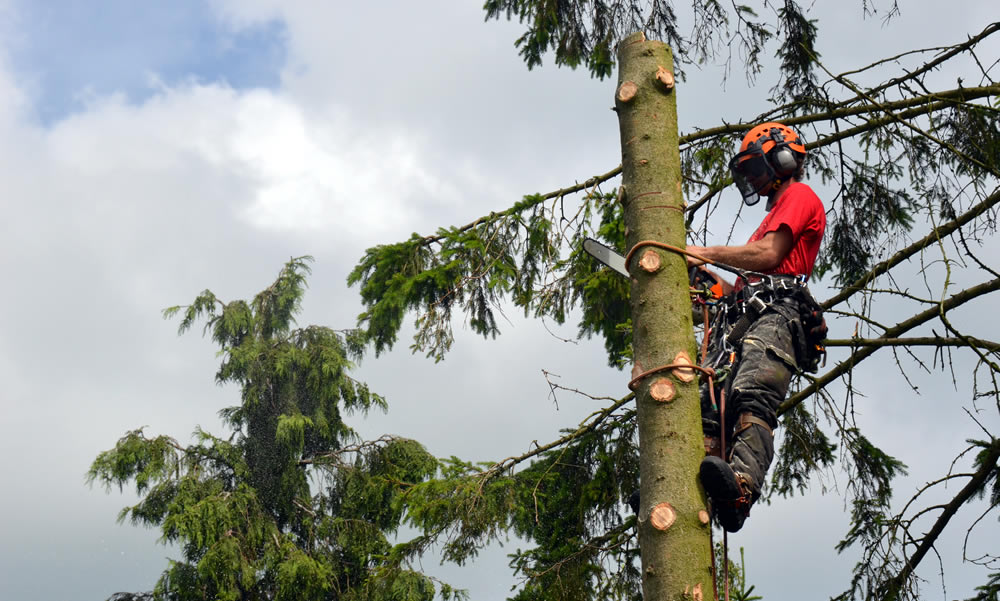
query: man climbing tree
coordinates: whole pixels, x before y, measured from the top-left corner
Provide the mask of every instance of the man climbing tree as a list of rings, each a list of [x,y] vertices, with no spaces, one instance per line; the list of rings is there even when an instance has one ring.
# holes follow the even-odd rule
[[[699,258],[769,275],[747,287],[741,278],[734,287],[724,282],[723,289],[731,294],[732,315],[739,313],[747,328],[741,340],[733,334],[712,336],[712,356],[732,365],[719,366],[731,372],[715,390],[704,387],[702,405],[707,455],[701,464],[700,477],[722,526],[731,533],[740,530],[753,503],[759,498],[766,473],[773,457],[773,429],[777,426],[776,411],[787,393],[792,374],[814,362],[816,345],[826,332],[818,318],[818,306],[802,285],[812,273],[826,224],[822,203],[809,186],[799,181],[803,174],[806,147],[793,129],[772,121],[753,128],[744,137],[739,153],[729,162],[733,177],[747,205],[756,205],[762,196],[767,196],[767,215],[745,246],[688,246],[688,263],[693,266],[704,264]],[[730,407],[721,414],[715,398],[730,399]],[[726,436],[727,445],[721,445],[720,436]]]

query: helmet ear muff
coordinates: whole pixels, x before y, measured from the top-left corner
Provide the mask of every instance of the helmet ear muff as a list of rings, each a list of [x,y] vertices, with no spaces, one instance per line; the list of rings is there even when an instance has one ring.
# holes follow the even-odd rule
[[[789,177],[797,171],[801,164],[801,160],[804,156],[800,158],[797,154],[790,146],[790,142],[786,141],[782,132],[776,128],[770,130],[770,140],[774,142],[774,146],[766,154],[767,159],[777,175],[781,178]]]
[[[798,169],[799,163],[793,151],[783,142],[778,145],[768,154],[768,158],[775,170],[780,175],[787,176],[792,174]]]

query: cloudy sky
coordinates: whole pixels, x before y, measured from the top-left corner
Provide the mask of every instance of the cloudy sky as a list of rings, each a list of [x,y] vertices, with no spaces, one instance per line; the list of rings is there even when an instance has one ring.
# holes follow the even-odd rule
[[[346,287],[346,275],[367,247],[471,220],[531,193],[551,191],[609,170],[620,162],[611,84],[551,65],[528,72],[513,47],[519,26],[484,21],[478,2],[291,2],[275,0],[72,1],[0,0],[0,179],[3,191],[0,254],[5,291],[0,320],[0,600],[103,599],[115,591],[149,590],[173,551],[155,543],[157,533],[115,523],[116,512],[134,497],[86,487],[83,477],[91,460],[130,428],[187,439],[196,426],[219,432],[218,409],[237,402],[236,390],[214,386],[215,348],[195,332],[177,338],[176,324],[160,319],[163,307],[188,302],[207,287],[225,299],[248,297],[269,283],[287,258],[310,253],[316,258],[301,322],[349,328],[360,310],[357,291]],[[576,330],[527,321],[511,311],[501,339],[485,342],[458,328],[458,342],[440,365],[400,349],[362,364],[357,374],[389,398],[390,412],[356,425],[367,437],[389,432],[419,439],[436,455],[482,460],[512,456],[578,422],[598,405],[566,394],[551,399],[542,369],[568,386],[611,397],[625,393],[625,375],[606,368],[600,341],[562,342]],[[747,547],[750,579],[768,601],[828,597],[842,590],[854,558],[832,550],[846,525],[842,498],[816,495],[760,508],[733,544]],[[820,13],[820,51],[833,71],[845,70],[912,47],[954,43],[997,17],[991,1],[962,2],[963,10],[942,11],[940,2],[900,0],[902,15],[885,27],[879,17],[862,21],[861,2],[837,4],[836,12]],[[943,400],[961,405],[962,391],[898,396],[902,382],[878,377],[875,364],[858,374],[872,403],[861,412],[889,448],[915,469],[903,492],[945,469],[964,437],[976,435],[959,410],[950,414],[967,434],[928,450],[944,423],[917,419]],[[739,76],[720,88],[720,68],[707,66],[678,88],[682,131],[729,122],[761,109],[772,79],[748,91]],[[480,599],[502,599],[512,583],[501,548],[465,571],[424,563]],[[963,598],[973,585],[952,565],[946,598]],[[936,565],[927,564],[928,590],[943,598]]]

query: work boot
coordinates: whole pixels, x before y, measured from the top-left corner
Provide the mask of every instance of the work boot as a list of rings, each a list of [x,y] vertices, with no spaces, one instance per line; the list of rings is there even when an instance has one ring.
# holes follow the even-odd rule
[[[745,474],[737,472],[721,458],[709,454],[703,460],[700,467],[699,475],[706,492],[711,500],[714,513],[725,530],[729,532],[736,532],[741,529],[745,520],[748,516],[753,500],[751,491],[752,485]]]
[[[773,433],[766,422],[748,413],[744,413],[739,416],[735,429],[729,464],[718,457],[708,456],[703,460],[700,470],[701,481],[713,503],[713,508],[720,522],[727,531],[736,532],[741,528],[753,504],[761,494],[761,487],[773,456]]]
[[[773,435],[771,430],[765,422],[749,414],[741,414],[733,438],[732,448],[729,454],[729,462],[736,473],[743,473],[752,484],[751,492],[754,502],[760,494],[762,485],[773,457]]]

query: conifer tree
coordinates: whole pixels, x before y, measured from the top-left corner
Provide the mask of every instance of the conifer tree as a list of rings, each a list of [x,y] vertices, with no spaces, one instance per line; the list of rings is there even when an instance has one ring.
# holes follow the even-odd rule
[[[406,489],[435,473],[437,463],[417,441],[387,436],[375,441],[361,441],[344,416],[387,407],[385,400],[348,375],[356,346],[351,337],[322,326],[294,327],[306,285],[309,257],[290,259],[273,283],[250,300],[223,301],[206,289],[190,305],[168,308],[165,317],[180,316],[181,334],[200,322],[219,348],[221,360],[215,381],[240,387],[240,403],[219,412],[233,432],[225,438],[197,429],[193,443],[186,445],[167,435],[149,436],[142,428],[126,433],[113,448],[97,456],[88,472],[89,481],[109,488],[134,486],[141,501],[122,510],[118,519],[161,530],[161,540],[178,548],[180,556],[171,560],[151,592],[113,594],[112,601],[139,599],[172,600],[430,600],[438,591],[444,600],[462,595],[407,567],[411,554],[406,544],[392,544],[403,513],[399,500]]]
[[[982,55],[984,42],[1000,34],[1000,24],[837,74],[827,70],[815,48],[819,26],[795,0],[778,2],[770,22],[748,6],[693,0],[693,22],[680,22],[668,3],[627,0],[487,0],[487,18],[518,18],[528,29],[516,43],[530,69],[550,50],[559,65],[585,65],[598,78],[612,74],[617,43],[634,30],[669,43],[675,52],[678,93],[684,93],[683,69],[736,45],[750,77],[762,78],[772,48],[779,62],[770,108],[761,114],[681,134],[679,142],[689,236],[704,243],[729,186],[727,163],[744,132],[757,123],[776,120],[796,128],[808,140],[809,176],[834,188],[827,201],[828,229],[816,277],[832,290],[823,303],[831,329],[831,362],[815,377],[803,373],[781,411],[781,442],[769,494],[804,495],[813,474],[835,468],[848,473],[844,492],[852,523],[838,547],[859,549],[861,558],[839,599],[916,599],[920,591],[916,571],[960,509],[979,500],[984,517],[1000,508],[1000,435],[994,425],[1000,409],[1000,343],[990,341],[991,328],[957,319],[987,302],[1000,287],[998,267],[982,250],[995,231],[1000,192],[1000,89],[995,56]],[[629,304],[629,281],[603,269],[581,251],[582,238],[593,235],[625,253],[629,250],[622,203],[629,190],[601,188],[635,165],[609,166],[608,172],[545,194],[532,194],[467,224],[368,249],[350,277],[366,307],[359,324],[377,354],[393,346],[407,313],[416,314],[413,348],[441,361],[451,347],[453,313],[462,313],[475,332],[492,338],[501,332],[493,313],[505,302],[561,324],[578,310],[580,335],[602,337],[611,365],[625,367],[635,361],[632,333],[642,327]],[[635,395],[627,394],[553,441],[486,467],[453,459],[437,477],[413,487],[407,499],[409,521],[446,547],[445,559],[462,562],[510,530],[534,545],[512,555],[511,567],[526,579],[515,600],[642,599],[635,518],[622,503],[639,486]],[[967,450],[955,457],[955,468],[902,502],[893,502],[893,481],[907,466],[861,431],[853,407],[861,403],[850,378],[875,353],[890,353],[905,382],[910,370],[938,370],[969,395],[965,400],[987,416],[970,414]],[[977,80],[934,86],[932,74],[960,67],[981,73]],[[975,560],[986,569],[980,600],[996,593],[996,557],[991,551]],[[924,501],[947,485],[948,502]]]

